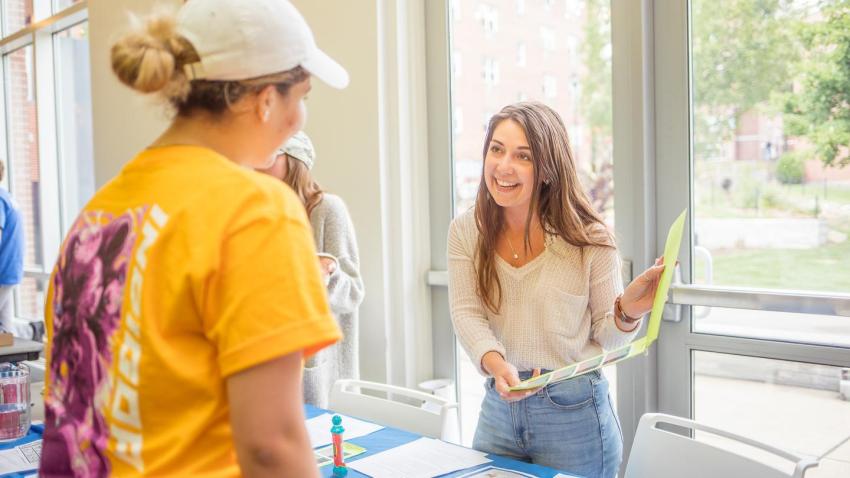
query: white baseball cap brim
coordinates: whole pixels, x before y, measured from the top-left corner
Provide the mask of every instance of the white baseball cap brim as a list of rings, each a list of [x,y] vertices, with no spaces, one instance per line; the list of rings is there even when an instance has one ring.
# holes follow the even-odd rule
[[[300,65],[313,75],[330,86],[337,89],[344,89],[349,83],[349,76],[346,70],[342,66],[321,50],[316,47]]]

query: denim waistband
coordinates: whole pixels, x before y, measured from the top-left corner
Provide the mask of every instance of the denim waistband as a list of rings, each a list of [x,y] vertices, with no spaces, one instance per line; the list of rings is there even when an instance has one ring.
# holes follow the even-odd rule
[[[526,380],[532,377],[534,371],[520,371],[518,373],[520,380]],[[602,373],[598,370],[595,370],[595,371],[587,373],[587,375],[596,375],[597,377]],[[542,375],[551,372],[551,370],[545,369],[541,369],[540,374]]]
[[[525,380],[529,378],[533,375],[533,371],[520,371],[518,372],[520,380]],[[551,372],[551,370],[545,369],[541,369],[540,374],[542,375]]]

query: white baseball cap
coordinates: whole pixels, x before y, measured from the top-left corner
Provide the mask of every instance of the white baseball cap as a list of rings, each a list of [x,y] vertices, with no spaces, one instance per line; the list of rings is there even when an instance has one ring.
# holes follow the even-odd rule
[[[278,154],[286,154],[304,163],[308,170],[311,170],[315,161],[315,149],[309,137],[303,131],[299,131],[290,138],[287,141],[278,151]]]
[[[290,2],[285,0],[189,0],[181,8],[177,16],[178,32],[190,42],[201,60],[184,68],[190,79],[201,79],[217,81],[232,81],[249,79],[286,71],[299,66],[334,88],[344,89],[350,80],[344,68],[317,47],[311,30],[302,16]]]

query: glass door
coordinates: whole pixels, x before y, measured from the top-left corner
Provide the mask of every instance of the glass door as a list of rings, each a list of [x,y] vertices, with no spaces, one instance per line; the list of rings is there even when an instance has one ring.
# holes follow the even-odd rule
[[[744,435],[796,453],[818,457],[850,432],[850,155],[846,146],[850,137],[850,108],[847,101],[850,71],[845,55],[850,49],[846,23],[850,7],[846,1],[727,0],[720,9],[714,0],[655,1],[656,206],[659,241],[678,212],[689,206],[689,238],[681,256],[681,283],[673,286],[658,349],[658,397],[660,410]],[[825,456],[821,466],[806,476],[821,477],[850,476],[850,443]]]

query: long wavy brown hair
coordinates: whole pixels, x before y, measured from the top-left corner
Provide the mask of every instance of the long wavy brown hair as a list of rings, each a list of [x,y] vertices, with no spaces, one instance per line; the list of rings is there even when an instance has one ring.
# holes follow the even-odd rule
[[[285,154],[285,158],[287,162],[287,170],[283,180],[292,188],[301,200],[309,216],[314,208],[322,201],[324,193],[320,186],[313,178],[309,170],[303,162],[289,155]]]
[[[533,217],[536,212],[546,233],[558,236],[570,244],[578,247],[595,246],[616,247],[613,237],[599,214],[593,208],[590,201],[579,180],[573,153],[570,144],[568,134],[561,118],[553,109],[539,102],[520,102],[505,107],[490,119],[482,155],[485,160],[495,128],[504,120],[514,120],[524,131],[530,148],[534,174],[532,197],[527,216],[524,237],[524,248],[530,249],[530,229]],[[482,166],[482,175],[478,190],[475,209],[475,217],[479,235],[477,247],[477,292],[489,310],[497,314],[501,307],[502,289],[496,270],[495,261],[497,241],[504,227],[504,217],[502,209],[491,197]]]

